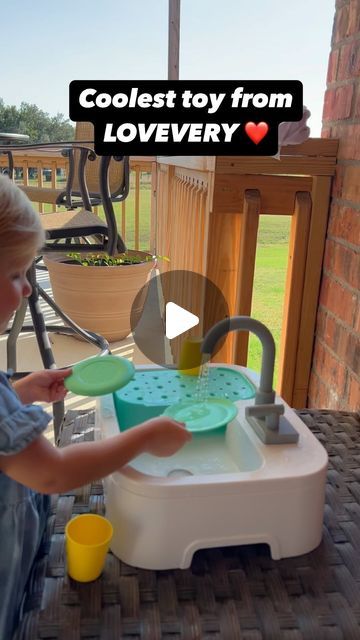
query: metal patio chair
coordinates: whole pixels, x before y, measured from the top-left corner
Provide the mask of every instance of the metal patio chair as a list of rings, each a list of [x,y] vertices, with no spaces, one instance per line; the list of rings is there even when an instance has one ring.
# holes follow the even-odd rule
[[[91,250],[103,250],[110,254],[125,252],[126,248],[117,230],[113,207],[113,203],[125,200],[129,190],[129,158],[125,156],[96,156],[93,150],[94,129],[91,123],[76,123],[74,143],[69,147],[65,147],[62,152],[68,157],[69,169],[67,184],[65,189],[54,189],[32,186],[20,186],[32,202],[41,202],[65,207],[67,211],[41,214],[42,222],[47,238],[45,249],[62,250],[60,240],[71,241],[72,250],[81,251],[87,250],[83,245],[87,242],[92,244]],[[103,205],[106,220],[105,222],[92,212],[92,206]],[[80,238],[82,243],[73,241]]]
[[[44,267],[39,264],[42,255],[49,251],[64,251],[64,248],[79,252],[103,251],[111,255],[124,252],[126,248],[122,238],[118,233],[113,203],[122,201],[127,197],[129,189],[129,158],[124,156],[115,158],[106,156],[97,157],[92,148],[92,126],[87,123],[78,123],[76,131],[77,140],[72,143],[39,145],[26,145],[16,146],[16,150],[39,150],[50,147],[62,150],[69,160],[69,171],[65,190],[22,186],[23,191],[34,201],[48,202],[65,206],[67,210],[46,214],[40,214],[46,234],[46,241],[28,275],[33,290],[31,295],[16,313],[7,339],[7,367],[14,372],[14,378],[23,377],[27,372],[17,372],[16,344],[20,332],[35,332],[44,368],[52,368],[56,367],[47,331],[68,334],[76,334],[98,347],[102,355],[109,352],[108,342],[101,336],[83,329],[74,323],[58,306],[40,285],[36,278],[36,270]],[[47,303],[62,320],[65,325],[46,325],[40,308],[39,297],[43,298]],[[57,403],[53,405],[55,435],[57,435],[64,413],[64,403]],[[106,220],[105,222],[92,212],[92,206],[103,205]],[[32,325],[23,325],[28,305],[32,319]],[[7,156],[15,149],[7,146],[6,151]],[[12,178],[13,162],[8,173]],[[6,150],[0,147],[0,153]]]

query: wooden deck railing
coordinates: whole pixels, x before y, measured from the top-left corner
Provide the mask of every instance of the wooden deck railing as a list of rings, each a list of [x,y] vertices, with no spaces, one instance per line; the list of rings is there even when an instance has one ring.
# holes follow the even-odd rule
[[[232,157],[158,158],[157,251],[171,256],[171,270],[184,269],[198,272],[210,279],[223,293],[228,303],[230,315],[251,315],[255,261],[259,220],[260,215],[291,215],[291,224],[280,351],[278,391],[290,405],[298,408],[306,405],[327,223],[332,176],[334,175],[338,141],[325,139],[310,139],[305,144],[282,149],[281,159]],[[242,332],[229,335],[215,359],[219,362],[229,362],[246,365],[248,349],[248,334]],[[196,313],[192,292],[185,289],[176,293],[176,302]],[[211,305],[205,321],[211,326]]]
[[[121,203],[115,203],[115,210],[120,232],[130,248],[153,251],[155,246],[155,229],[154,222],[156,218],[156,157],[133,157],[130,162],[131,172],[129,197]],[[26,187],[35,186],[41,189],[41,202],[33,201],[40,213],[51,212],[62,209],[51,202],[51,191],[65,187],[69,161],[58,152],[49,150],[43,151],[30,150],[25,153],[18,151],[13,152],[15,177],[17,183]],[[7,169],[7,156],[0,154],[0,171]],[[102,215],[102,207],[94,207],[95,213]],[[29,194],[30,200],[34,196]]]

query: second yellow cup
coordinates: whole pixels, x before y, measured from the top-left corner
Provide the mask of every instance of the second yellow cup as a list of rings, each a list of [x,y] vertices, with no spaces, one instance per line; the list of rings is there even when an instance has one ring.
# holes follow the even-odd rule
[[[108,519],[96,514],[82,514],[74,518],[67,523],[65,531],[66,543],[67,567],[68,574],[75,580],[81,582],[88,582],[97,579],[100,575],[103,569],[107,552],[113,535],[113,528]]]
[[[178,370],[183,374],[195,376],[200,374],[200,368],[202,361],[201,345],[203,339],[199,337],[192,337],[184,340],[181,347]]]

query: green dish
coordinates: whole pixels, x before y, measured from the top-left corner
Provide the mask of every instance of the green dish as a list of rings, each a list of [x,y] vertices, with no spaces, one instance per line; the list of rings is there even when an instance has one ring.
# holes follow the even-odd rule
[[[78,395],[87,396],[98,396],[111,393],[125,386],[133,378],[135,371],[133,364],[130,361],[120,357],[109,355],[104,356],[95,356],[78,363],[73,367],[72,374],[64,380],[65,387],[70,391]]]
[[[204,433],[225,427],[230,421],[234,419],[238,412],[236,405],[230,401],[222,398],[207,398],[204,402],[194,401],[184,401],[173,405],[167,408],[163,414],[180,422],[184,422],[188,430],[194,433]]]

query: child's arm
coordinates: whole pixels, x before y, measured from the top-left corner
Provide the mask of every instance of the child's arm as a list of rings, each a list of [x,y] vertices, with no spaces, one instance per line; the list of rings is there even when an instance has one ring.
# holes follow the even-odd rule
[[[34,372],[13,383],[13,386],[23,404],[29,404],[42,401],[47,402],[57,402],[65,398],[67,391],[64,385],[64,379],[72,373],[71,367],[66,369],[47,369],[40,371]]]
[[[163,417],[150,420],[119,435],[94,443],[82,443],[67,446],[62,449],[52,446],[43,435],[39,437],[25,449],[18,454],[5,456],[0,456],[0,470],[13,479],[37,491],[44,493],[60,493],[83,485],[93,480],[103,478],[126,464],[138,455],[145,452],[160,456],[168,456],[173,454],[191,439],[191,435],[185,428],[183,424],[167,418]]]

